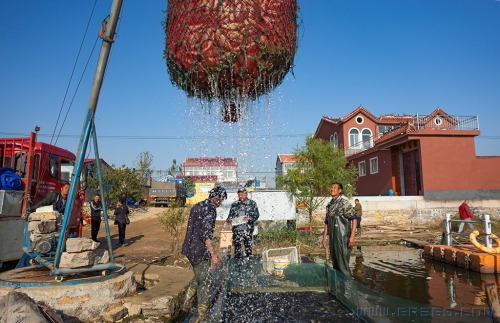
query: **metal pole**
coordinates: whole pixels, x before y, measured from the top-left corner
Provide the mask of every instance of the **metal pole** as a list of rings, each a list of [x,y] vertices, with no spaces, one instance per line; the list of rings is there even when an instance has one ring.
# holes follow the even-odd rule
[[[491,225],[490,216],[487,214],[486,213],[483,217],[483,226],[485,237],[485,245],[487,248],[491,248],[492,246],[491,233]]]
[[[108,218],[106,202],[104,198],[104,193],[101,166],[98,149],[97,138],[95,126],[95,122],[92,122],[92,127],[93,141],[95,153],[95,158],[98,180],[99,188],[102,205],[103,214],[107,240],[109,253],[110,261],[115,261],[114,256],[112,248],[112,244]]]
[[[79,146],[77,152],[77,158],[69,193],[68,196],[68,205],[65,211],[55,256],[54,261],[54,267],[58,267],[63,246],[66,240],[66,233],[67,229],[74,205],[73,201],[76,194],[77,186],[89,140],[91,129],[91,123],[94,118],[106,68],[109,57],[112,42],[103,40],[90,95],[87,111],[84,120]],[[121,0],[113,0],[110,16],[106,28],[106,37],[111,40],[115,33],[117,23],[123,1]]]
[[[443,224],[443,230],[444,238],[445,245],[450,246],[452,245],[451,226],[451,215],[447,213],[444,221]]]

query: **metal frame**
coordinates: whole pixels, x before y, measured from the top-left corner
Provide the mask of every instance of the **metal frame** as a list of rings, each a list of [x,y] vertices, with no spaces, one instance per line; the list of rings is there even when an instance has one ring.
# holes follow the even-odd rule
[[[78,184],[83,167],[85,154],[87,150],[89,140],[92,133],[94,143],[96,164],[98,176],[100,195],[103,202],[103,212],[109,251],[110,261],[114,261],[107,213],[105,201],[103,197],[103,188],[99,154],[97,144],[97,138],[95,128],[94,119],[100,92],[102,85],[118,20],[122,8],[123,0],[113,0],[111,11],[106,27],[105,35],[102,36],[103,40],[91,90],[87,111],[84,119],[83,126],[78,149],[76,156],[76,162],[68,196],[68,204],[65,211],[57,243],[57,248],[55,252],[51,251],[47,257],[42,254],[31,252],[31,244],[27,227],[28,222],[25,223],[25,233],[23,250],[33,259],[38,263],[50,269],[51,275],[56,276],[56,281],[62,281],[62,275],[102,270],[104,275],[107,270],[118,268],[116,264],[111,262],[104,264],[75,268],[59,268],[60,259],[66,244],[68,227],[70,218],[74,205],[74,201],[77,191]]]

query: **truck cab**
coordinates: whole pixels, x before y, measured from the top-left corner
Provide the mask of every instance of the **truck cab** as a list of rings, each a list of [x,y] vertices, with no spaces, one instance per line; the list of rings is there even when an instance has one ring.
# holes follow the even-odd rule
[[[42,200],[49,192],[60,191],[62,183],[71,183],[74,170],[75,155],[69,151],[53,145],[36,141],[36,134],[32,132],[29,137],[19,138],[0,138],[0,168],[12,168],[21,178],[21,191],[10,191],[0,190],[0,195],[4,200],[0,202],[3,207],[0,208],[0,263],[18,259],[22,256],[24,221],[23,215],[32,212],[31,206]],[[70,234],[78,234],[80,226],[81,206],[83,202],[77,195],[68,228]]]

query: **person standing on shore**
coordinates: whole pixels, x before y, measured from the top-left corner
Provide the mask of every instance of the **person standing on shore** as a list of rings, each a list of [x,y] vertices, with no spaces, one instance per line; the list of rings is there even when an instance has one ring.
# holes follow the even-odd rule
[[[333,268],[347,276],[351,276],[351,271],[349,265],[349,261],[352,248],[355,244],[355,238],[357,222],[356,215],[353,208],[348,199],[341,195],[343,190],[343,186],[340,182],[335,182],[331,185],[330,192],[332,199],[326,208],[326,214],[322,245],[325,249],[327,242],[327,236],[329,240],[330,255],[332,262]]]
[[[100,196],[96,193],[94,197],[93,201],[90,202],[91,214],[91,237],[93,241],[98,242],[97,237],[100,228],[101,220],[102,203],[100,200]]]
[[[357,220],[356,233],[358,236],[361,235],[361,225],[360,225],[362,218],[362,206],[360,203],[359,199],[355,199],[355,203],[354,210],[356,213]]]
[[[470,220],[474,218],[470,209],[468,205],[469,204],[469,200],[467,199],[460,205],[459,210],[459,214],[462,221],[460,224],[459,229],[457,233],[461,233],[463,229],[465,223],[467,223],[471,230],[475,230]]]
[[[194,276],[189,284],[181,310],[185,312],[189,312],[190,306],[195,296],[197,296],[198,306],[198,320],[201,322],[207,322],[209,314],[212,279],[211,270],[212,265],[217,267],[221,265],[221,261],[215,251],[212,240],[215,227],[215,223],[217,214],[216,209],[221,205],[223,200],[227,199],[227,191],[222,187],[216,186],[210,191],[207,199],[196,204],[192,208],[190,212],[185,238],[183,244],[181,253],[187,257],[193,269]]]
[[[117,202],[116,208],[114,212],[115,217],[115,221],[114,224],[119,226],[118,227],[119,239],[119,244],[120,246],[124,246],[125,240],[125,236],[126,228],[128,220],[128,215],[130,212],[126,204],[125,205],[125,200],[126,199],[122,198]]]

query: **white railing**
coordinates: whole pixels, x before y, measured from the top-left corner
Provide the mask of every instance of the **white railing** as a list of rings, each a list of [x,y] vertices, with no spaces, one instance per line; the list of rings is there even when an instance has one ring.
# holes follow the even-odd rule
[[[413,119],[412,123],[417,130],[422,129],[439,129],[462,130],[479,130],[479,125],[478,116],[461,116],[439,115],[428,115],[420,116],[417,114]]]

